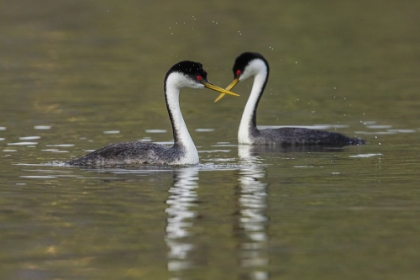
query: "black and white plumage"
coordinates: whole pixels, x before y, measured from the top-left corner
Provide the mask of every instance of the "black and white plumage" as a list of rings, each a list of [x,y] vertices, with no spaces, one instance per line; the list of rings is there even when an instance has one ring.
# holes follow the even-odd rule
[[[254,76],[254,80],[251,92],[243,112],[238,133],[238,140],[239,144],[261,145],[278,145],[289,146],[316,145],[333,146],[338,147],[348,145],[358,145],[366,143],[363,139],[357,138],[351,138],[339,133],[305,128],[293,127],[287,127],[272,129],[268,129],[258,130],[256,123],[256,117],[258,104],[261,98],[267,83],[269,75],[269,65],[266,59],[260,53],[245,52],[236,58],[233,68],[234,80],[226,89],[229,90],[239,82]],[[221,93],[215,102],[221,99],[225,94]]]
[[[200,63],[189,61],[182,61],[170,68],[165,77],[164,82],[164,88],[166,104],[173,130],[174,146],[167,146],[154,143],[137,141],[131,142],[111,144],[88,154],[78,159],[68,161],[67,165],[95,166],[131,165],[144,164],[167,164],[171,165],[180,164],[197,164],[199,160],[198,152],[189,133],[181,112],[179,101],[179,94],[181,89],[186,87],[191,88],[200,89],[205,87],[222,93],[239,96],[236,94],[211,84],[207,80],[207,74]]]

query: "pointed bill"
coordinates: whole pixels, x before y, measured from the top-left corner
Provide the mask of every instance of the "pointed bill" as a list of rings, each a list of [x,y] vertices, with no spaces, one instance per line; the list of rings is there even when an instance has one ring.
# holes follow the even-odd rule
[[[230,89],[232,89],[239,81],[238,77],[237,79],[236,77],[226,88],[226,90],[230,91]],[[225,94],[223,93],[221,93],[216,99],[214,102],[217,102],[224,97]]]
[[[234,93],[230,91],[219,87],[209,83],[203,83],[203,85],[207,88],[217,91],[224,95],[227,94],[234,96],[239,96],[239,94]]]

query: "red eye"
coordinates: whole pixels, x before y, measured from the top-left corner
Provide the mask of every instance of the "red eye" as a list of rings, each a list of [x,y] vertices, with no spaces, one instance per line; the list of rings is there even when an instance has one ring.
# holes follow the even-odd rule
[[[198,75],[197,78],[198,81],[201,81],[202,80],[202,76]]]
[[[241,70],[237,70],[236,73],[237,76],[241,75]]]

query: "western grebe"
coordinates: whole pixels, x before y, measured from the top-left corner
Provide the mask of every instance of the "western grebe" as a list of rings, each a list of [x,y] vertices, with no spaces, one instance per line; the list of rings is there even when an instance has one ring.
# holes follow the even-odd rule
[[[291,127],[287,127],[272,129],[267,129],[259,130],[256,125],[256,117],[257,107],[268,80],[269,74],[269,65],[267,61],[261,54],[257,53],[245,52],[236,58],[233,68],[234,80],[226,89],[230,90],[239,82],[254,76],[252,89],[244,110],[240,124],[238,134],[238,140],[239,144],[263,145],[273,145],[278,144],[287,146],[290,145],[317,145],[334,146],[357,145],[366,143],[363,139],[357,138],[351,138],[339,133],[305,128]],[[221,93],[215,102],[219,101],[225,94]]]
[[[164,82],[164,88],[167,111],[169,115],[173,130],[174,145],[172,147],[154,143],[135,141],[137,142],[131,142],[111,144],[88,154],[78,159],[68,161],[67,164],[84,166],[89,165],[101,166],[114,165],[149,164],[197,164],[199,160],[198,152],[189,133],[181,112],[179,101],[179,97],[180,89],[186,87],[200,89],[205,87],[223,93],[238,96],[240,96],[236,94],[211,84],[207,80],[207,74],[200,63],[189,61],[182,61],[170,68],[165,77]]]

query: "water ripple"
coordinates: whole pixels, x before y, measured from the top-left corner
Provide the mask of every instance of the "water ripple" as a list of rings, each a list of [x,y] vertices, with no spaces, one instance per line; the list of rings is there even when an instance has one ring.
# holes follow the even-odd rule
[[[40,130],[47,130],[51,129],[51,126],[45,125],[38,125],[33,127],[35,128],[33,129]]]
[[[19,137],[19,140],[36,140],[42,138],[39,136],[29,136],[25,137]]]
[[[36,145],[39,143],[37,142],[32,142],[26,141],[28,142],[19,142],[11,143],[7,143],[7,145],[13,146],[13,145],[17,146],[32,145]]]
[[[367,153],[369,154],[363,154],[351,155],[348,157],[355,158],[367,158],[377,156],[381,156],[384,154],[378,153],[369,153],[371,154]]]
[[[103,131],[104,134],[118,134],[121,132],[118,130],[111,130],[107,131]]]
[[[146,129],[146,131],[145,129],[146,133],[165,133],[168,131],[164,129]]]

